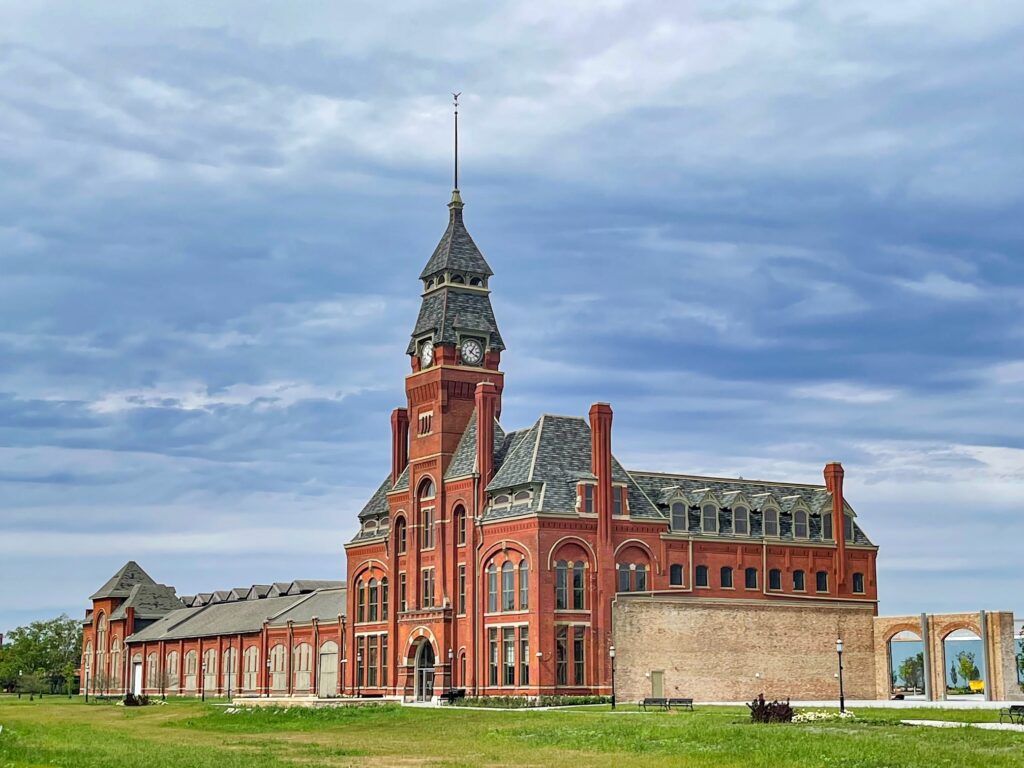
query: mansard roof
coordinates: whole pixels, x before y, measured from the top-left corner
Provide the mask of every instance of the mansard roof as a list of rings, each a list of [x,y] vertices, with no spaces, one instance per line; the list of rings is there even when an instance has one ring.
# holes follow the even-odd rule
[[[477,414],[474,410],[445,474],[444,479],[448,480],[468,476],[477,470]],[[505,439],[505,433],[496,419],[494,423],[493,448],[497,458]]]
[[[120,569],[95,593],[89,599],[94,600],[109,598],[127,598],[130,594],[133,587],[139,584],[156,585],[155,581],[134,561],[129,561]]]
[[[283,624],[290,620],[296,623],[308,623],[314,615],[329,622],[346,613],[346,588],[341,585],[300,594],[269,597],[259,600],[238,600],[177,609],[127,638],[128,642],[157,641],[230,634],[259,633],[265,621],[271,624]]]
[[[483,291],[452,286],[446,286],[426,294],[423,298],[419,314],[407,350],[407,354],[415,354],[418,340],[428,335],[435,345],[457,344],[460,333],[475,334],[484,338],[489,349],[501,351],[505,349],[494,315],[488,294]]]
[[[448,226],[420,275],[421,280],[443,271],[461,271],[487,276],[494,275],[490,267],[465,226],[462,211],[464,205],[453,197],[453,201],[449,204],[450,216]]]
[[[134,609],[136,619],[153,619],[161,617],[172,611],[181,609],[185,603],[176,596],[174,588],[170,586],[157,584],[140,584],[134,585],[125,601],[110,615],[110,620],[126,619],[128,608]]]

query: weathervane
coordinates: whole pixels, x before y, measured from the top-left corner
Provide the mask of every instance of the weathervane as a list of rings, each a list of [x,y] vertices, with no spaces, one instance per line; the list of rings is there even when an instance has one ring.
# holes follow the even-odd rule
[[[454,190],[458,191],[459,186],[458,181],[458,106],[459,108],[458,100],[462,92],[453,93],[454,117],[454,146],[455,150],[454,155]]]

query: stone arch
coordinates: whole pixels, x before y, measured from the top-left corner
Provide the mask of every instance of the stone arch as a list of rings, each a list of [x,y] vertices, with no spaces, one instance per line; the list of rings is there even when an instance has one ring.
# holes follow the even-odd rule
[[[527,561],[530,566],[530,551],[528,547],[520,541],[512,539],[506,539],[495,543],[486,548],[481,555],[481,562],[486,565],[490,559],[496,556],[499,552],[511,550],[521,555],[523,560]],[[517,563],[520,561],[512,561]]]
[[[574,555],[568,554],[563,557],[555,555],[561,555],[564,550],[568,549],[568,545],[573,544],[581,551],[588,567],[592,565],[596,560],[596,554],[590,544],[584,539],[578,536],[572,535],[567,535],[557,540],[551,547],[548,554],[547,562],[547,566],[549,570],[553,569],[556,559],[577,559]]]

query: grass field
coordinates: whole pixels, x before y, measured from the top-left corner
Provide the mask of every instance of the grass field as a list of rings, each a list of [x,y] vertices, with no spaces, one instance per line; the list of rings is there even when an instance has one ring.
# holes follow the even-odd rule
[[[1024,734],[962,729],[926,729],[898,725],[899,718],[993,721],[996,717],[992,711],[861,710],[858,722],[765,726],[750,724],[745,709],[709,707],[690,713],[629,713],[629,707],[614,715],[605,708],[548,712],[402,708],[397,706],[362,708],[225,713],[224,707],[184,700],[138,709],[55,698],[32,702],[0,697],[0,768],[61,765],[70,768],[226,768],[328,766],[643,766],[786,767],[949,766],[958,768],[1024,766]]]

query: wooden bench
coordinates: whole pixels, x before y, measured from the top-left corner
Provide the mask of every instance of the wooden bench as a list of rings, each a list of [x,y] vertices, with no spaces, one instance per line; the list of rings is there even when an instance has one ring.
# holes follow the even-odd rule
[[[441,694],[440,698],[442,702],[444,702],[450,705],[454,703],[455,700],[464,699],[466,695],[466,691],[463,687],[462,689],[450,689]]]
[[[667,708],[671,709],[673,707],[690,709],[690,712],[694,710],[692,698],[669,698],[667,701]]]
[[[1000,710],[999,717],[999,721],[1001,724],[1006,717],[1011,724],[1020,724],[1024,725],[1024,705],[1013,705],[1008,708]]]
[[[647,697],[642,700],[639,703],[642,709],[646,712],[648,707],[656,707],[662,709],[668,710],[669,706],[667,698],[655,697]]]

